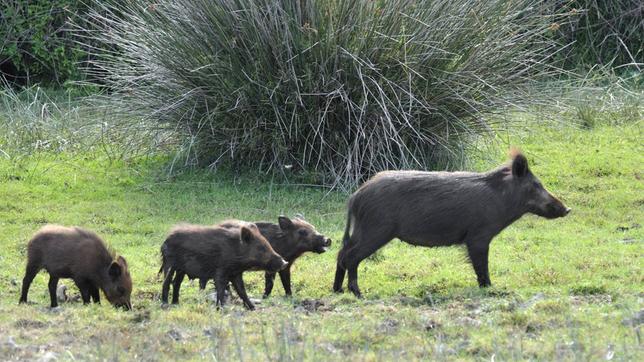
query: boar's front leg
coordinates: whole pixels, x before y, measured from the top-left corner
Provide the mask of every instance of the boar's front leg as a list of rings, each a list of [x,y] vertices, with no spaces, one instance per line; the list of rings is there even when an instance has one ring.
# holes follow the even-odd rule
[[[256,308],[250,300],[246,292],[241,272],[232,278],[232,283],[237,293],[244,303],[247,309],[252,310]]]
[[[488,268],[488,257],[490,240],[480,240],[467,243],[467,248],[469,257],[477,276],[478,283],[480,288],[492,286],[491,285]]]
[[[271,272],[266,272],[265,275],[265,290],[263,296],[263,298],[267,298],[271,293],[272,289],[273,289],[274,281],[276,274]]]
[[[287,268],[279,272],[280,277],[286,296],[292,296],[291,285],[291,283],[290,276],[291,278],[290,269],[291,264],[289,264]]]

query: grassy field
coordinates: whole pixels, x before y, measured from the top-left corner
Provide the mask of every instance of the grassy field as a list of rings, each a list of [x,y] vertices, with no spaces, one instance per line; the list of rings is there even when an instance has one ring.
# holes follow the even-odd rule
[[[482,171],[505,161],[508,143],[522,147],[545,186],[574,210],[567,218],[550,221],[527,215],[499,235],[492,243],[490,257],[491,289],[481,290],[461,248],[420,248],[394,241],[360,266],[360,283],[365,299],[359,300],[349,294],[333,295],[331,289],[336,257],[344,226],[346,195],[312,187],[293,186],[218,173],[190,172],[167,178],[162,171],[168,156],[158,155],[120,160],[104,156],[100,151],[70,152],[37,151],[16,155],[6,150],[9,135],[0,136],[0,197],[0,359],[119,360],[213,359],[218,360],[536,360],[643,360],[644,352],[641,327],[644,322],[644,275],[642,270],[644,246],[644,146],[641,119],[621,122],[610,115],[597,120],[581,114],[586,128],[566,125],[531,126],[532,131],[504,138],[497,150],[471,167]],[[211,290],[199,292],[197,282],[184,285],[181,305],[163,309],[160,303],[159,248],[169,227],[181,221],[208,224],[230,217],[252,220],[275,220],[279,214],[293,215],[299,213],[334,240],[330,253],[304,256],[293,266],[294,298],[286,299],[278,281],[271,298],[261,301],[254,312],[247,312],[238,300],[219,312],[210,299]],[[106,304],[85,306],[78,302],[65,303],[58,310],[49,310],[45,272],[36,277],[30,292],[31,305],[17,305],[26,260],[25,247],[30,236],[45,223],[78,225],[95,230],[128,259],[134,281],[133,312],[118,311]],[[245,278],[251,297],[260,298],[263,285],[263,273],[246,273]],[[61,282],[78,294],[69,280]]]

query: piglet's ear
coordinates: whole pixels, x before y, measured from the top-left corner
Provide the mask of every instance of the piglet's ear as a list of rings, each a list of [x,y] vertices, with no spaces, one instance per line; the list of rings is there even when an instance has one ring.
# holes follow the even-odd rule
[[[527,175],[529,171],[528,164],[528,162],[526,158],[523,154],[519,153],[517,153],[514,157],[512,163],[512,172],[513,176],[519,178],[523,177]]]
[[[126,267],[128,266],[126,259],[122,256],[118,256],[117,260],[119,260],[117,261]]]
[[[241,241],[245,243],[250,243],[253,238],[253,234],[251,230],[248,228],[244,226],[245,227],[241,227]]]
[[[293,227],[293,223],[292,222],[288,217],[284,216],[279,216],[278,218],[278,222],[281,229],[284,230],[288,230],[292,228]]]
[[[116,279],[121,276],[122,272],[122,267],[117,261],[113,261],[110,265],[108,269],[108,275],[114,279]]]

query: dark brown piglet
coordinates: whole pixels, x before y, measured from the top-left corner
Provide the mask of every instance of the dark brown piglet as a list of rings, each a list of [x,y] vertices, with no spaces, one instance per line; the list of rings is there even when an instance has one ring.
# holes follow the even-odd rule
[[[254,224],[236,220],[225,221],[227,227],[215,226],[181,225],[174,228],[166,239],[161,248],[162,258],[161,270],[165,273],[162,291],[162,303],[168,303],[169,284],[173,282],[173,293],[172,304],[178,303],[179,299],[180,286],[185,276],[206,280],[214,279],[217,286],[217,305],[225,304],[224,295],[227,284],[232,281],[233,286],[247,308],[252,310],[254,307],[246,293],[242,277],[243,272],[249,270],[264,270],[272,272],[277,272],[285,268],[287,264],[273,249]]]
[[[331,246],[331,240],[323,235],[318,233],[314,227],[303,219],[298,218],[290,219],[284,216],[280,216],[277,224],[266,222],[255,222],[260,233],[266,238],[273,248],[284,260],[288,262],[288,266],[283,270],[279,271],[280,278],[286,295],[291,297],[292,293],[290,279],[291,275],[291,267],[297,258],[306,252],[324,253]],[[276,273],[268,271],[265,274],[265,285],[264,298],[268,297],[272,290]],[[201,290],[205,288],[207,280],[201,278],[200,283]],[[225,222],[219,225],[223,227],[229,227]]]
[[[23,280],[20,303],[26,303],[28,291],[31,283],[35,276],[43,268],[50,274],[49,287],[52,308],[57,306],[57,286],[59,278],[71,278],[79,288],[84,304],[90,303],[90,298],[96,303],[100,303],[100,296],[99,289],[103,291],[109,302],[115,306],[131,309],[130,297],[132,289],[132,283],[126,260],[121,256],[117,256],[107,248],[104,242],[93,232],[76,227],[66,227],[54,225],[47,225],[40,229],[28,243],[28,258],[25,276]]]
[[[341,293],[345,274],[348,270],[348,287],[356,296],[360,296],[357,278],[357,270],[359,263],[394,238],[416,245],[432,247],[459,244],[465,244],[480,287],[491,286],[488,270],[488,256],[489,244],[494,236],[526,213],[531,213],[550,219],[566,216],[571,210],[546,190],[529,168],[527,159],[520,153],[514,152],[511,164],[483,173],[455,172],[388,171],[379,173],[362,185],[349,199],[347,221],[342,248],[338,255],[336,274],[333,289]]]

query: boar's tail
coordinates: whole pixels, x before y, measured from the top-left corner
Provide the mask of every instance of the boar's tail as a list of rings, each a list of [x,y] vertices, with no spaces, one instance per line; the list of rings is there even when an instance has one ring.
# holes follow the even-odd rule
[[[346,225],[343,238],[343,246],[346,247],[349,245],[350,241],[351,221],[351,214],[350,207],[347,213],[347,218]]]

